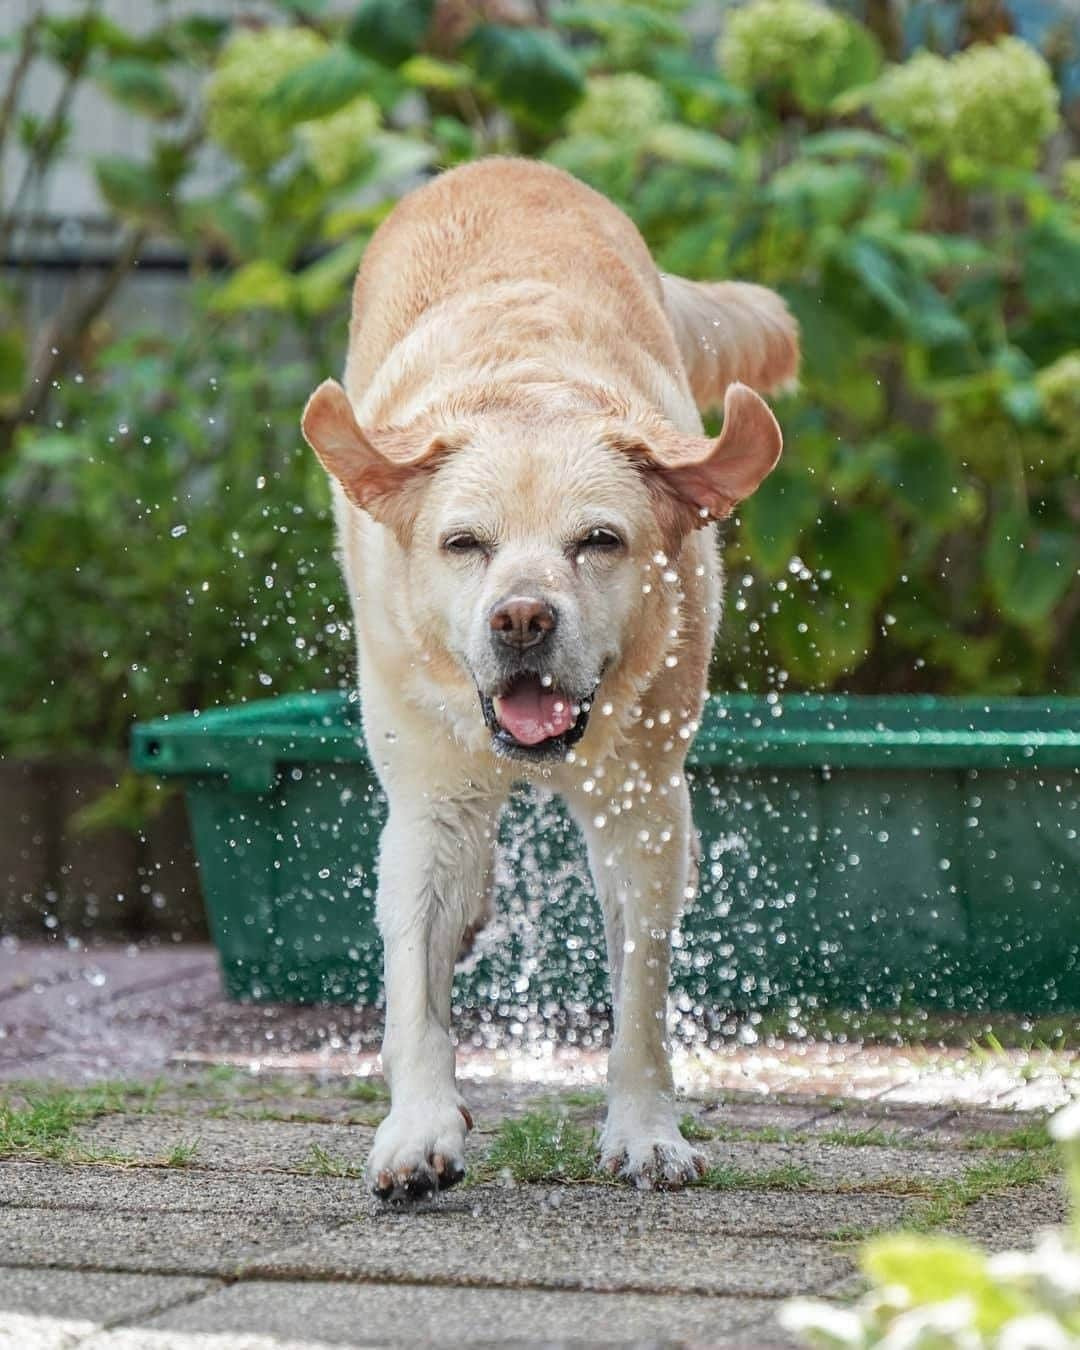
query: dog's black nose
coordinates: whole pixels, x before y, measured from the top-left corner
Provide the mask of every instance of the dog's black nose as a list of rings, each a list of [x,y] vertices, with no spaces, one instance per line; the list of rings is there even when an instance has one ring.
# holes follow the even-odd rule
[[[490,613],[489,621],[494,641],[521,651],[542,644],[555,629],[557,622],[556,611],[544,601],[534,597],[514,596],[497,603]]]

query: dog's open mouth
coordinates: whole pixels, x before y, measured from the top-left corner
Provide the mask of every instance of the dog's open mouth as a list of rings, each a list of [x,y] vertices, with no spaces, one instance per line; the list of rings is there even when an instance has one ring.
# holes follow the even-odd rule
[[[559,757],[580,739],[586,728],[590,707],[590,699],[575,698],[551,683],[546,683],[538,674],[526,673],[509,680],[495,695],[480,695],[483,714],[497,750],[518,758],[542,759]]]

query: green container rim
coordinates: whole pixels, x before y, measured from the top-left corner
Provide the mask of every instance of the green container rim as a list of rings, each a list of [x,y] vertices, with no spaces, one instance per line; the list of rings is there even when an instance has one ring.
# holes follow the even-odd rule
[[[704,768],[931,769],[1080,769],[1080,697],[968,698],[796,694],[759,696],[718,694],[709,698],[690,756],[690,765]],[[203,712],[169,716],[134,725],[132,736],[132,763],[136,769],[164,776],[223,777],[235,790],[264,791],[272,787],[282,766],[315,762],[369,765],[356,694],[339,691],[286,695]]]

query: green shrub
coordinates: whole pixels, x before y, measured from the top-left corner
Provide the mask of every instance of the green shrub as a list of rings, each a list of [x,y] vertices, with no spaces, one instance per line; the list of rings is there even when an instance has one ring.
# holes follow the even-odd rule
[[[801,389],[778,406],[788,445],[782,464],[725,530],[730,602],[712,673],[717,687],[1008,693],[1079,692],[1077,474],[1080,463],[1080,236],[1076,163],[1047,61],[1016,38],[946,56],[920,51],[881,72],[877,39],[854,19],[808,0],[757,0],[731,9],[715,53],[695,49],[671,3],[562,4],[545,27],[444,24],[430,0],[366,0],[342,19],[282,0],[277,20],[256,31],[198,14],[132,35],[94,13],[42,20],[19,37],[74,85],[89,78],[146,123],[150,149],[141,160],[112,156],[93,165],[122,235],[117,269],[84,289],[76,318],[29,342],[18,278],[0,297],[0,472],[10,509],[0,527],[0,696],[5,751],[121,748],[132,717],[348,681],[351,661],[323,482],[297,431],[304,395],[342,363],[350,282],[368,237],[402,191],[428,171],[496,151],[541,155],[592,182],[632,214],[662,268],[698,277],[742,276],[780,289],[802,323],[805,360]],[[114,332],[104,303],[153,236],[182,245],[192,260],[190,306],[169,335]],[[9,122],[31,156],[24,201],[31,201],[67,143],[69,109]],[[192,175],[207,136],[227,169],[209,191]],[[21,206],[0,217],[0,245],[22,248],[26,236]],[[1038,167],[1052,135],[1061,179]]]

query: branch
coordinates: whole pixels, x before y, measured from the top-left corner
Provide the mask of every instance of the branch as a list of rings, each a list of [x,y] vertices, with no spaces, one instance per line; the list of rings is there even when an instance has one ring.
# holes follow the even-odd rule
[[[149,234],[147,226],[137,226],[128,231],[113,265],[96,285],[79,295],[72,286],[73,299],[66,299],[42,339],[22,401],[14,413],[8,415],[3,421],[14,426],[34,416],[39,396],[47,397],[50,385],[66,371],[87,329],[107,306],[124,280],[137,264],[139,253]]]
[[[82,76],[90,51],[89,38],[83,43],[68,69],[66,78],[46,125],[36,135],[9,211],[0,224],[0,257],[6,256],[11,236],[15,226],[19,203],[34,181],[47,167],[65,121],[78,84]],[[102,0],[88,0],[82,18],[83,26],[88,26],[91,19],[100,6]]]
[[[0,104],[0,153],[2,153],[9,129],[14,115],[24,79],[36,54],[36,45],[37,33],[43,17],[43,12],[40,1],[23,28],[19,51],[2,100]]]

